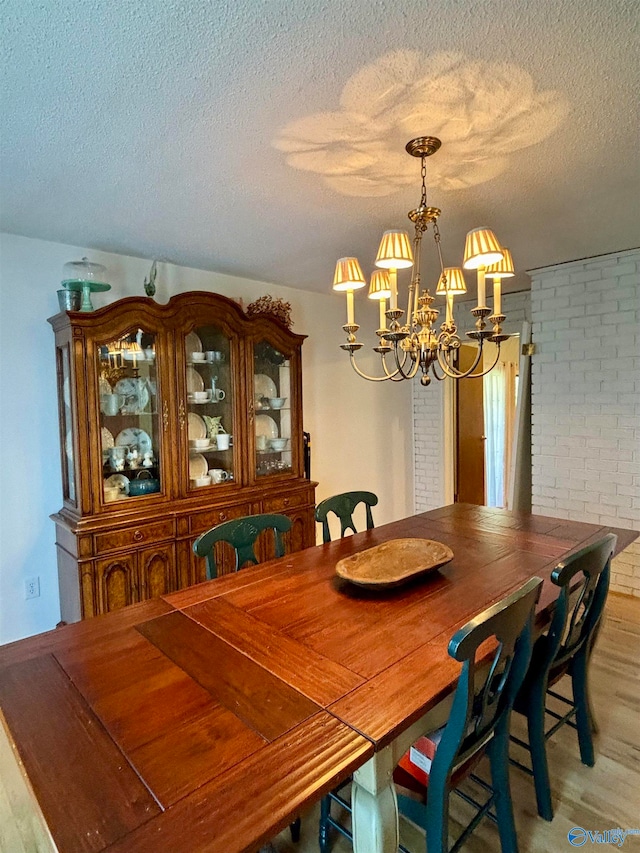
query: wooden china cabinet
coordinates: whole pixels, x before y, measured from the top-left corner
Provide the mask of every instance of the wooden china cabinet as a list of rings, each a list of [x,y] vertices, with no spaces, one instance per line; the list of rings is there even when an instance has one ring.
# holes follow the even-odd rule
[[[63,492],[63,507],[51,518],[55,521],[62,621],[73,622],[205,580],[205,562],[193,554],[192,543],[200,533],[227,519],[263,512],[285,513],[293,522],[287,545],[290,552],[315,544],[314,484],[304,477],[302,416],[301,337],[265,315],[249,318],[232,299],[204,291],[176,294],[165,306],[145,297],[126,298],[93,312],[64,312],[49,319],[55,331]],[[234,570],[233,553],[223,544],[217,556],[221,574]],[[268,538],[259,541],[261,559],[270,557]]]

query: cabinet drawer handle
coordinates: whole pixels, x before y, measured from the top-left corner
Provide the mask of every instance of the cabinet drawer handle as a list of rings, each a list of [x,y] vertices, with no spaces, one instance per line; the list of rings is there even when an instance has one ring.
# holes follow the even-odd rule
[[[139,542],[143,540],[144,539],[144,535],[142,531],[138,530],[137,530],[133,533],[133,537],[132,537],[134,541]]]
[[[224,512],[220,512],[219,515],[219,520],[221,521],[225,521],[227,518],[227,514]]]
[[[290,502],[290,500],[289,498],[285,498],[284,497],[283,504],[285,507],[289,506]]]

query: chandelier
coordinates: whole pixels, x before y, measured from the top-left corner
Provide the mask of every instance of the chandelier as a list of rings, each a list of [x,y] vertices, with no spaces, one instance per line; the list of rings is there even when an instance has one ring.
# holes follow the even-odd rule
[[[431,372],[438,381],[448,376],[456,379],[484,376],[498,363],[501,343],[510,337],[501,330],[505,318],[501,304],[501,279],[515,275],[510,251],[500,246],[492,230],[485,227],[475,228],[466,235],[463,269],[477,270],[477,306],[471,310],[476,326],[465,334],[479,345],[472,366],[464,371],[458,370],[456,355],[462,343],[454,317],[454,296],[467,292],[463,272],[460,267],[444,267],[437,220],[442,211],[427,204],[426,175],[426,158],[437,152],[442,143],[436,137],[426,136],[411,140],[406,146],[407,153],[421,159],[422,191],[419,206],[407,214],[414,226],[413,249],[407,231],[391,230],[384,232],[375,262],[377,269],[371,276],[368,297],[379,302],[379,327],[376,332],[378,342],[372,349],[380,355],[382,375],[370,376],[357,367],[355,353],[364,345],[355,338],[360,327],[355,322],[354,290],[365,287],[366,281],[357,258],[347,257],[336,261],[333,290],[347,292],[347,322],[343,327],[348,341],[340,347],[349,352],[352,366],[361,377],[373,381],[413,379],[419,372],[422,386],[431,383]],[[422,237],[431,225],[441,273],[434,292],[445,299],[445,319],[438,329],[436,325],[439,312],[433,305],[435,298],[426,289],[421,292],[420,259]],[[408,291],[406,312],[398,306],[397,271],[413,267]],[[483,347],[486,339],[496,344],[495,357],[489,367],[482,363],[480,372],[475,372],[483,357]],[[486,305],[485,275],[493,276],[493,310]],[[486,317],[493,328],[487,330]]]

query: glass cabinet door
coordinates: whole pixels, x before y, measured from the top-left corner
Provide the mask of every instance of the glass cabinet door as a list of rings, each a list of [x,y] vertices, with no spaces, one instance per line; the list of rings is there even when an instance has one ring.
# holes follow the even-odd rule
[[[60,427],[64,450],[62,457],[62,468],[63,498],[75,505],[77,504],[75,458],[71,390],[70,357],[68,345],[57,349],[59,380],[62,386],[62,403],[60,407]]]
[[[211,487],[218,488],[237,479],[234,462],[233,422],[233,369],[230,342],[219,327],[210,324],[196,327],[184,336],[186,405],[181,403],[181,418],[186,412],[186,429],[189,446],[189,460],[188,464],[189,490]]]
[[[140,328],[124,336],[97,347],[97,357],[99,364],[99,390],[103,483],[103,501],[107,503],[133,499],[145,499],[163,489],[160,454],[161,414],[159,410],[155,334]]]
[[[255,468],[257,477],[263,477],[292,470],[292,454],[291,383],[289,358],[264,339],[255,343],[253,372],[255,419]]]

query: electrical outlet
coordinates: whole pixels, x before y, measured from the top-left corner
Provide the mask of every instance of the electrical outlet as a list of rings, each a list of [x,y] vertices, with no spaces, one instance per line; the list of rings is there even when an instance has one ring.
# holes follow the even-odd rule
[[[25,579],[25,599],[30,599],[35,598],[40,596],[40,581],[38,576],[30,578]]]

